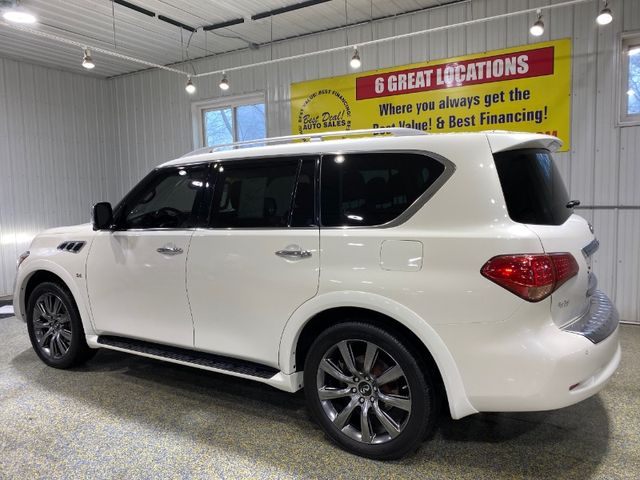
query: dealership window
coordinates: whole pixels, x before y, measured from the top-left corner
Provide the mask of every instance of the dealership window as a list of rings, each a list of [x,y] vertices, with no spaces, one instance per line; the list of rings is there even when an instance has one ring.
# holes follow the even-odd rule
[[[194,132],[194,143],[196,148],[205,147],[210,147],[243,141],[260,139],[266,137],[266,116],[264,98],[262,94],[226,98],[194,103],[192,108]]]
[[[623,37],[622,44],[622,57],[621,62],[622,66],[621,85],[621,123],[640,123],[640,34],[636,34],[631,36]]]

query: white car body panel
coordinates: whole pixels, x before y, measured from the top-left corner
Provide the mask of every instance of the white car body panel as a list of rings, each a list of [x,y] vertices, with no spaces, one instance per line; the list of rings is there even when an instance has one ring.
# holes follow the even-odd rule
[[[94,236],[91,224],[83,224],[74,226],[53,228],[44,231],[35,237],[30,247],[30,253],[17,272],[13,300],[14,314],[26,322],[25,307],[26,301],[25,292],[29,278],[36,272],[49,272],[60,278],[67,286],[73,295],[81,316],[85,333],[93,335],[94,331],[91,319],[89,299],[86,293],[85,271],[87,255]],[[81,241],[87,241],[84,247],[79,253],[74,254],[57,250],[58,245],[68,240]]]
[[[593,238],[583,220],[574,215],[562,228],[519,224],[509,218],[492,153],[519,148],[554,148],[561,144],[557,138],[541,135],[499,132],[353,139],[297,143],[186,156],[159,167],[288,155],[378,151],[431,152],[455,164],[455,172],[415,213],[399,225],[289,230],[197,229],[178,232],[93,232],[90,225],[51,229],[37,236],[18,272],[13,308],[24,319],[25,292],[32,275],[44,271],[54,273],[67,285],[77,303],[90,347],[118,348],[97,343],[100,335],[121,335],[258,362],[279,370],[272,378],[262,378],[206,367],[199,367],[258,381],[292,392],[302,387],[302,373],[296,367],[296,346],[302,330],[312,317],[331,308],[352,307],[374,311],[408,328],[423,343],[435,361],[443,379],[452,416],[458,418],[481,411],[541,410],[565,406],[591,396],[604,386],[621,360],[616,331],[599,344],[559,328],[585,311],[587,261],[579,251]],[[480,268],[495,255],[570,251],[579,263],[580,273],[543,301],[530,304],[480,275]],[[312,253],[312,257],[290,262],[274,253],[293,243]],[[74,240],[88,242],[78,255],[55,250],[59,242]],[[183,254],[165,258],[155,250],[169,242],[184,249]],[[553,305],[568,298],[570,307]]]
[[[104,334],[135,338],[184,347],[193,347],[193,325],[186,290],[186,261],[193,230],[147,231],[97,231],[89,253],[86,269],[87,291],[90,299],[94,327]],[[175,255],[160,254],[156,249],[171,245],[181,249],[183,253]]]
[[[280,346],[280,338],[286,322],[293,311],[317,294],[320,261],[319,248],[319,228],[305,229],[296,229],[283,236],[280,230],[257,229],[198,229],[193,237],[187,265],[188,277],[188,292],[193,316],[195,335],[195,345],[197,349],[257,362],[278,368],[278,350]],[[291,260],[277,256],[275,252],[294,245],[312,254],[306,258]]]

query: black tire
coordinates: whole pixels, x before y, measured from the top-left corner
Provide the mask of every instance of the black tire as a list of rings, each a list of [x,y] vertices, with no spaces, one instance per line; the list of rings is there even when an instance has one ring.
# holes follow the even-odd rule
[[[28,299],[26,312],[28,332],[32,346],[39,357],[44,363],[54,368],[65,369],[82,364],[95,355],[96,351],[88,346],[85,339],[85,335],[78,309],[70,292],[62,285],[52,282],[45,282],[36,286]],[[60,300],[59,314],[55,315],[56,320],[52,320],[52,315],[43,313],[42,306],[47,303],[46,299],[50,299],[58,306],[56,299]],[[61,343],[53,342],[56,333]]]
[[[311,415],[318,422],[329,438],[346,450],[360,456],[378,460],[398,459],[416,450],[432,429],[436,421],[438,407],[437,388],[426,361],[414,353],[411,343],[376,326],[358,321],[350,321],[332,326],[320,334],[310,348],[305,361],[304,374],[305,395]],[[353,360],[352,364],[363,378],[351,377],[349,384],[326,372],[326,359],[343,373],[350,371],[340,347],[348,345],[347,351]],[[395,383],[377,384],[378,379],[383,380],[382,373],[375,374],[375,369],[383,368],[383,374],[395,364],[402,370],[403,376],[395,382],[396,393],[382,391]],[[377,355],[367,372],[366,355],[361,352],[369,347],[369,343],[378,348]],[[397,418],[398,430],[389,429],[383,425],[381,411]],[[352,407],[346,425],[341,428],[334,423],[345,417],[339,409],[346,403],[345,411],[358,402],[363,402],[362,395],[365,403]],[[389,395],[404,399],[403,410],[386,404],[382,397],[389,399]],[[319,390],[322,386],[324,394],[340,393],[342,398],[321,401]],[[366,398],[370,391],[375,391],[370,398]],[[334,384],[328,387],[327,382]],[[393,430],[395,436],[389,434]],[[356,378],[361,382],[354,382]],[[347,389],[350,393],[345,395]]]

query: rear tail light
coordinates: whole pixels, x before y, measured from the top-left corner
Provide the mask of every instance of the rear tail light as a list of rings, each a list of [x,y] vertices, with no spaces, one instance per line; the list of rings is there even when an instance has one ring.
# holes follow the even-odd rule
[[[569,253],[554,253],[550,254],[532,254],[502,255],[491,258],[481,269],[481,274],[492,281],[522,298],[531,302],[540,301],[547,297],[569,279],[577,275],[579,268],[575,258]]]

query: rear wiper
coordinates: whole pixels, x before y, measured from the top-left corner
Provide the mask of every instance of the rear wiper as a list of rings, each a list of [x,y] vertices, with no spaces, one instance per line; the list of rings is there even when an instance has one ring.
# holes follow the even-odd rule
[[[578,200],[571,200],[566,204],[566,208],[573,208],[580,205],[580,201]]]

